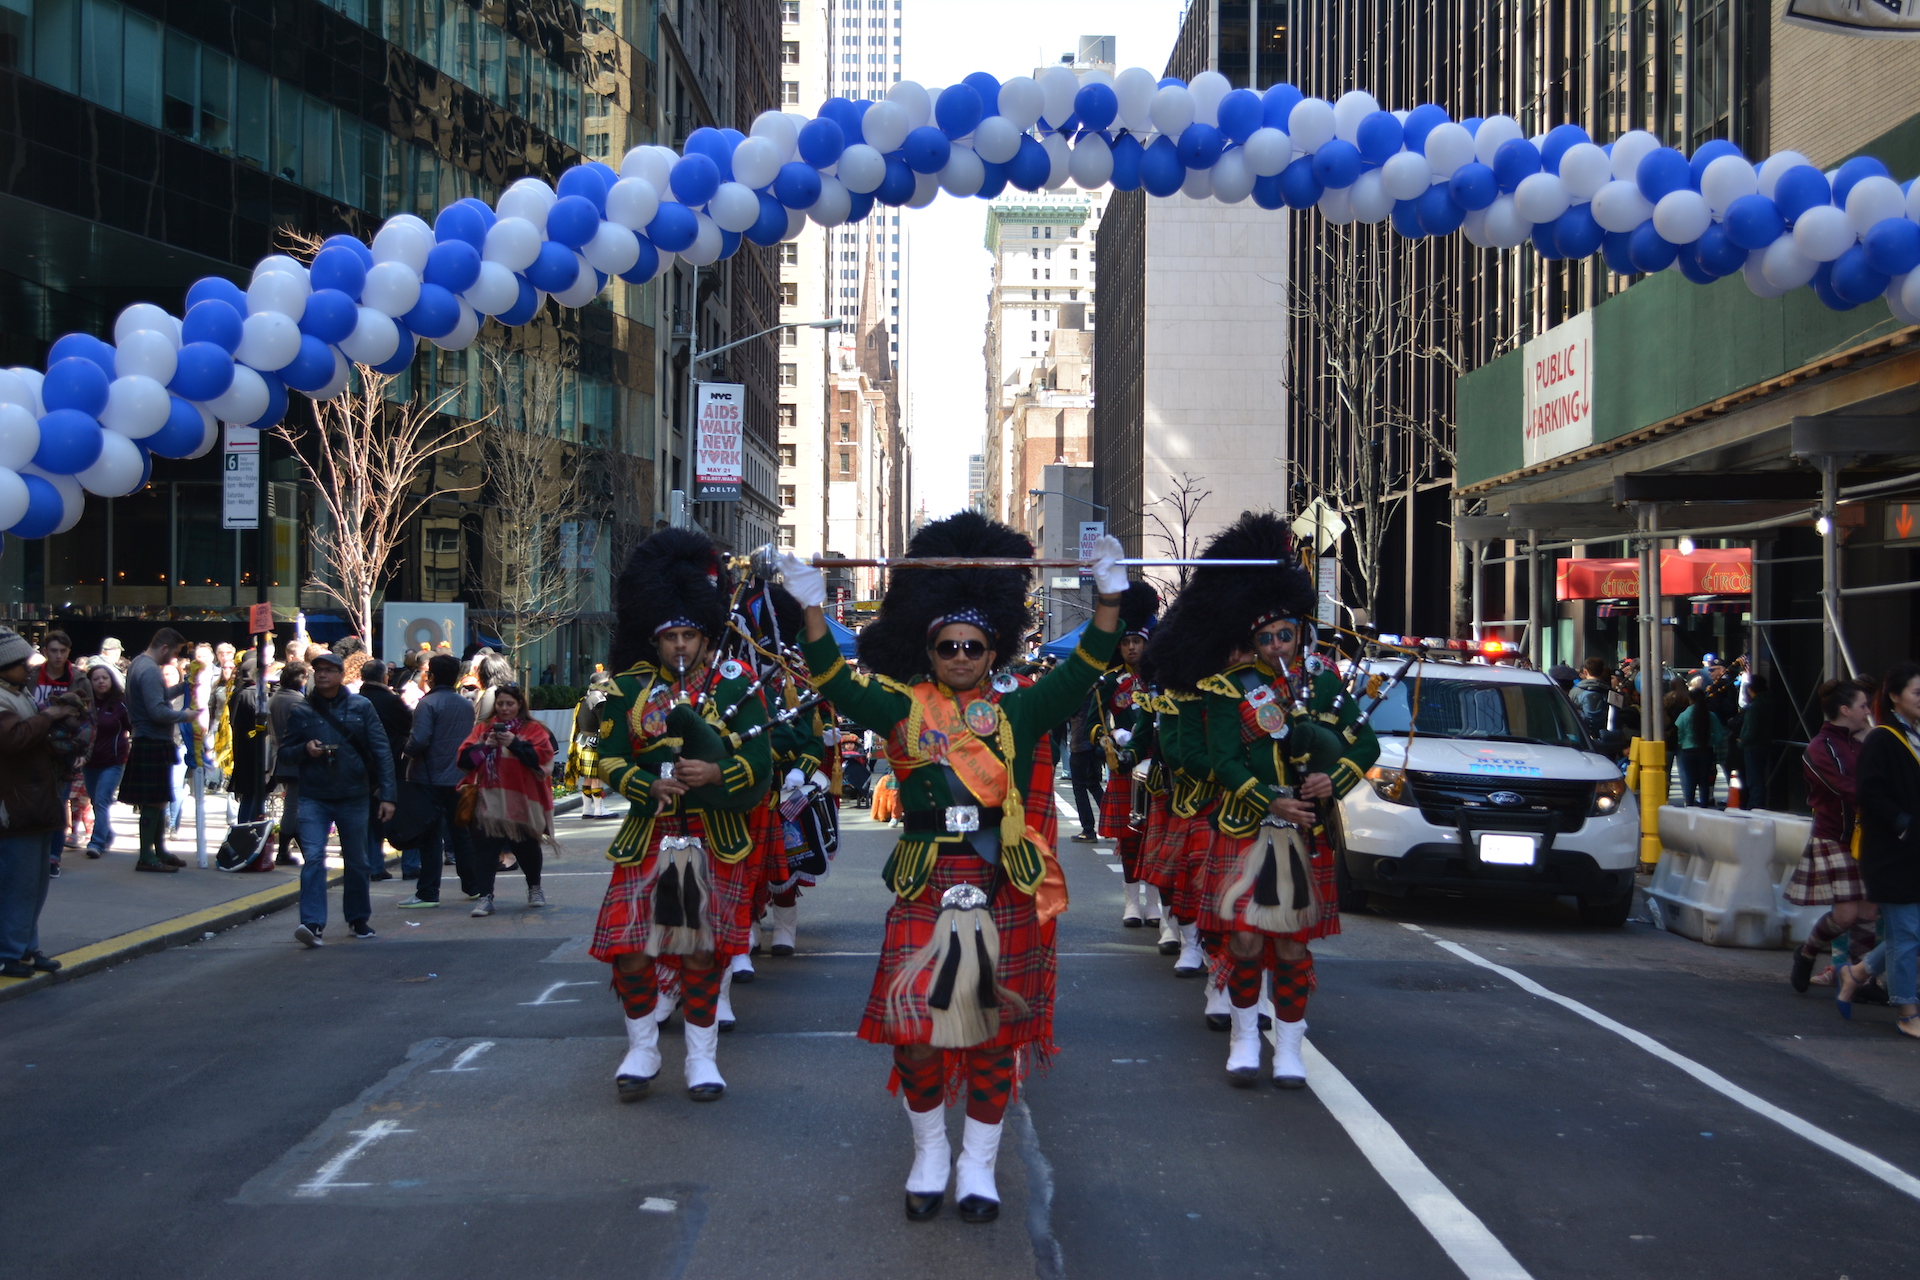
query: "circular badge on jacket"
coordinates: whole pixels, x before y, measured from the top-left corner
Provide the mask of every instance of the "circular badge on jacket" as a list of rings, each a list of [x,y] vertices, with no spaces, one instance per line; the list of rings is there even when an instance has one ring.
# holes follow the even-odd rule
[[[1285,715],[1281,707],[1276,702],[1269,702],[1258,707],[1255,713],[1256,723],[1262,732],[1271,734],[1285,723]]]
[[[968,705],[965,711],[965,719],[971,731],[978,736],[983,737],[989,736],[997,730],[999,724],[997,709],[994,704],[984,700],[975,700]]]
[[[744,673],[744,669],[738,661],[730,659],[722,663],[720,670],[721,678],[729,680],[740,678]]]
[[[1002,671],[994,676],[990,686],[1000,694],[1008,694],[1020,687],[1017,679],[1010,672]]]

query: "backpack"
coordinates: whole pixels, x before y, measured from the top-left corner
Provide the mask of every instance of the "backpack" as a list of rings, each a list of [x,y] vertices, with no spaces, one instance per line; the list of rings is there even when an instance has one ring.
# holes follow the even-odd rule
[[[1590,737],[1597,739],[1605,735],[1608,708],[1607,693],[1605,687],[1584,688],[1576,686],[1572,696],[1579,718]]]

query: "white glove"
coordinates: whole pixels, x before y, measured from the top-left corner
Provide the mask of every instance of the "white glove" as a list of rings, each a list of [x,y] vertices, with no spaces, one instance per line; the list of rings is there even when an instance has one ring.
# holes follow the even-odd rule
[[[824,745],[829,747],[836,746],[840,738],[840,734],[837,728],[829,727],[822,732],[822,740]]]
[[[1117,563],[1125,554],[1122,544],[1113,535],[1103,535],[1094,541],[1092,549],[1094,558],[1092,569],[1097,591],[1102,595],[1117,595],[1125,591],[1128,585],[1127,568]]]
[[[1124,747],[1130,744],[1132,736],[1131,731],[1124,729],[1115,729],[1112,733],[1113,742],[1119,747]]]
[[[783,780],[782,790],[790,792],[796,790],[805,785],[806,778],[802,771],[796,768],[788,771]]]
[[[826,589],[823,575],[819,569],[805,562],[788,550],[782,550],[777,555],[776,562],[786,588],[803,608],[824,606],[826,598]]]

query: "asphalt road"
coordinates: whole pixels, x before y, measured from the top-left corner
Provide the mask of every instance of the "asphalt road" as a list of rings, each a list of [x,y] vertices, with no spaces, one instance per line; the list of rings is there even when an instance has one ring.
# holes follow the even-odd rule
[[[1571,904],[1383,903],[1319,946],[1309,1091],[1234,1090],[1223,1077],[1226,1038],[1203,1027],[1198,982],[1175,979],[1149,931],[1119,928],[1120,880],[1104,847],[1064,846],[1074,903],[1060,930],[1059,1061],[1011,1113],[1000,1165],[1003,1216],[990,1227],[904,1221],[899,1194],[910,1153],[906,1123],[884,1087],[889,1055],[854,1038],[888,899],[876,876],[891,839],[854,814],[832,878],[802,901],[801,956],[758,960],[758,981],[734,990],[739,1027],[720,1042],[727,1097],[695,1105],[679,1090],[679,1022],[663,1039],[667,1065],[651,1099],[619,1105],[610,1079],[624,1046],[619,1010],[584,948],[604,886],[607,825],[561,819],[567,856],[550,864],[544,912],[518,906],[518,878],[502,876],[500,913],[477,921],[452,904],[408,919],[391,909],[410,885],[376,885],[376,940],[298,949],[289,912],[1,1005],[0,1277],[701,1277],[932,1277],[1587,1276],[1902,1277],[1920,1181],[1920,1048],[1895,1036],[1884,1008],[1840,1022],[1827,1000],[1787,989],[1784,955],[1712,950],[1633,922],[1624,930],[1583,929]]]

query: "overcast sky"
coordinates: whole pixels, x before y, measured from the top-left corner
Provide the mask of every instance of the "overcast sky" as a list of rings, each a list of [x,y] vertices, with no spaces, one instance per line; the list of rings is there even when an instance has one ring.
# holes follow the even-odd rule
[[[906,211],[912,245],[906,285],[911,438],[915,510],[923,499],[933,518],[961,509],[966,500],[968,456],[982,448],[986,418],[984,342],[991,259],[984,247],[986,203],[976,199],[961,200],[942,194],[929,209]],[[936,89],[981,69],[1003,80],[1058,61],[1061,55],[1074,53],[1079,35],[1115,35],[1118,67],[1143,66],[1160,74],[1177,34],[1181,0],[913,0],[903,11],[904,77]]]

